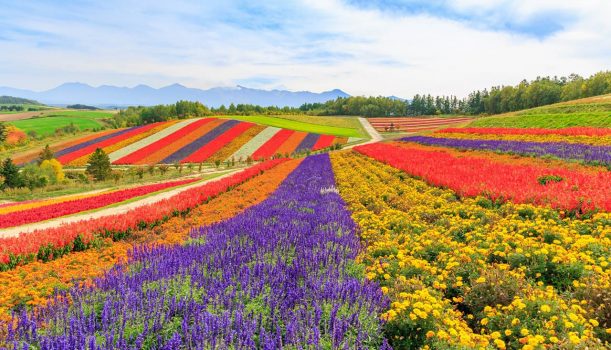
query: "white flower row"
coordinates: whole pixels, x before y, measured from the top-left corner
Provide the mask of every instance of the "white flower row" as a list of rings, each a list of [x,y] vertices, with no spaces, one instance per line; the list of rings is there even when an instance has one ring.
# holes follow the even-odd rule
[[[244,160],[249,156],[250,156],[259,148],[272,137],[282,129],[275,127],[267,127],[254,137],[246,143],[231,156],[227,159],[229,160],[233,159],[238,160],[240,159]]]

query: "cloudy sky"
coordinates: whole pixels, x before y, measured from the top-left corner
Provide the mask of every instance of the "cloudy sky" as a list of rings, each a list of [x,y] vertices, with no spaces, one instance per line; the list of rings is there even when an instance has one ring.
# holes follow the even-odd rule
[[[567,75],[574,72],[585,76],[611,67],[611,0],[379,0],[318,0],[300,1],[196,0],[150,1],[109,0],[99,1],[73,0],[20,1],[0,0],[0,85],[38,90],[48,89],[65,82],[83,82],[94,86],[106,84],[124,86],[143,84],[159,87],[175,83],[201,88],[241,85],[254,88],[322,91],[338,88],[355,95],[393,95],[409,97],[416,93],[451,94],[462,96],[474,89],[503,84],[515,84],[524,78],[532,79],[540,75]]]

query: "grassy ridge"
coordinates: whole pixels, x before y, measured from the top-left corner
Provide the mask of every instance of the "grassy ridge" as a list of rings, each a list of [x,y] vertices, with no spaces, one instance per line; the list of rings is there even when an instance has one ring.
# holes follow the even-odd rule
[[[561,103],[490,117],[482,118],[474,121],[470,126],[481,127],[506,127],[529,128],[562,128],[579,126],[602,127],[611,127],[611,95],[604,95],[595,97]]]
[[[329,117],[307,116],[290,115],[288,116],[225,116],[221,117],[251,122],[263,125],[313,133],[326,134],[345,137],[366,137],[367,134],[363,131],[358,120],[353,117]]]

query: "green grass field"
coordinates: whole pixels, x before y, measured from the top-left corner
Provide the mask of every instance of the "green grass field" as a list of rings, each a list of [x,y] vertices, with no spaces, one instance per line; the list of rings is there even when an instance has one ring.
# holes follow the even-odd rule
[[[527,128],[561,128],[581,126],[598,127],[611,127],[611,95],[600,96],[550,105],[496,116],[481,118],[472,122],[469,126],[480,127],[504,127]]]
[[[42,136],[52,135],[56,129],[70,125],[72,123],[81,130],[101,128],[104,124],[103,120],[112,117],[113,113],[106,111],[91,111],[69,110],[53,110],[44,112],[43,116],[11,121],[6,123],[13,125],[27,133],[33,131]]]
[[[300,131],[323,134],[347,137],[367,137],[366,133],[362,128],[357,118],[353,117],[328,117],[287,115],[289,116],[223,116],[223,118],[227,118],[253,122],[258,124]]]

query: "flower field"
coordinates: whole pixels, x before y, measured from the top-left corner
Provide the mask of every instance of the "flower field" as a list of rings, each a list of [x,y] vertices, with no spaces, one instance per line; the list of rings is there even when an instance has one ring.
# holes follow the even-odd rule
[[[178,121],[161,122],[118,130],[106,131],[52,147],[58,160],[64,165],[73,166],[85,166],[89,156],[98,148],[102,148],[108,155],[114,165],[138,165],[164,163],[193,163],[244,159],[251,157],[258,159],[268,159],[278,154],[287,155],[299,152],[303,153],[330,147],[335,143],[343,144],[347,143],[347,138],[271,127],[264,127],[250,122],[213,118],[201,118]],[[35,159],[37,154],[29,153],[15,157],[17,163],[23,164]]]
[[[414,132],[418,132],[437,129],[442,127],[446,127],[455,124],[465,123],[470,121],[473,119],[467,117],[447,118],[424,118],[402,117],[394,117],[392,118],[386,117],[380,118],[368,118],[368,120],[375,129],[379,131],[391,131]]]
[[[97,236],[108,237],[119,239],[137,228],[154,227],[173,216],[177,216],[189,211],[196,206],[238,184],[283,161],[279,159],[262,163],[221,180],[188,189],[175,195],[152,204],[145,205],[121,214],[86,220],[24,234],[17,237],[0,238],[2,250],[0,257],[0,269],[12,268],[18,265],[35,260],[49,260],[73,251],[85,249]]]
[[[0,348],[19,349],[443,349],[607,349],[611,343],[611,175],[605,159],[609,129],[580,127],[563,129],[519,129],[487,128],[444,129],[431,134],[363,145],[347,150],[295,159],[275,159],[262,162],[224,178],[191,187],[171,197],[124,213],[0,239]],[[279,154],[320,149],[346,139],[272,127],[263,127],[246,121],[206,118],[173,123],[138,139],[129,151],[118,149],[113,161],[124,164],[144,164],[148,162],[196,162],[240,156],[263,160]],[[97,193],[98,201],[80,195],[0,206],[0,217],[34,217],[46,207],[68,208],[75,203],[102,203],[119,191]],[[104,137],[129,137],[110,133]]]
[[[366,265],[367,277],[378,282],[391,300],[391,308],[382,316],[387,322],[387,336],[394,348],[413,349],[427,345],[433,349],[491,347],[499,349],[575,348],[589,345],[596,349],[597,337],[610,340],[609,307],[611,273],[609,262],[611,251],[611,216],[607,213],[596,214],[586,220],[563,217],[556,210],[525,204],[495,204],[485,197],[458,199],[455,192],[431,186],[424,181],[411,178],[397,170],[361,156],[346,154],[331,157],[340,192],[352,210],[353,218],[361,227],[361,237],[368,245],[361,258]]]
[[[156,184],[136,187],[123,190],[114,191],[107,193],[77,196],[79,198],[65,200],[58,202],[54,200],[37,202],[19,206],[19,210],[3,213],[4,211],[8,211],[11,207],[0,208],[0,228],[4,228],[13,226],[17,226],[34,222],[38,222],[54,218],[95,209],[122,202],[131,199],[167,189],[192,183],[200,179],[195,178],[183,180],[172,181]]]

